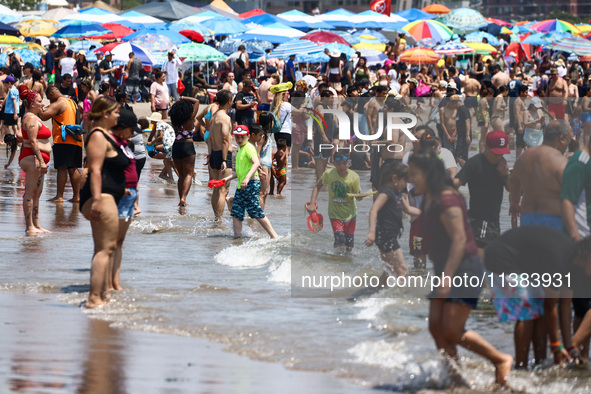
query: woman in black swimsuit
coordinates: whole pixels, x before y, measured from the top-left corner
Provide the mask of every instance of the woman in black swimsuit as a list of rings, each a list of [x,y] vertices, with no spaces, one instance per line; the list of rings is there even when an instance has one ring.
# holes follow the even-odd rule
[[[169,116],[176,135],[172,148],[172,157],[179,176],[178,180],[179,206],[184,206],[188,205],[186,202],[187,195],[190,189],[194,172],[195,160],[196,153],[193,141],[193,134],[195,130],[195,121],[199,106],[199,101],[189,97],[183,97],[172,106],[169,112]]]
[[[117,124],[119,113],[119,104],[110,98],[100,97],[93,104],[91,111],[87,113],[88,119],[94,122],[93,128],[86,138],[86,148],[88,167],[88,178],[81,191],[80,209],[83,214],[91,223],[94,242],[94,255],[92,261],[89,297],[86,303],[87,308],[101,307],[108,301],[106,293],[109,266],[116,244],[119,224],[117,204],[124,194],[126,183],[124,171],[130,163],[129,158],[122,152],[114,139],[111,128]]]

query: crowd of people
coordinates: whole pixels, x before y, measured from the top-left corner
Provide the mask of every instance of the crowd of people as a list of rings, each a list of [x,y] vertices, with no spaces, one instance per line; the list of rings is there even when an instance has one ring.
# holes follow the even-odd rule
[[[8,169],[21,143],[19,163],[26,176],[23,204],[27,236],[49,232],[39,224],[39,203],[51,156],[57,176],[57,194],[51,201],[62,204],[68,178],[72,189],[72,200],[91,224],[95,246],[87,308],[102,307],[108,300],[108,291],[121,289],[120,277],[123,243],[131,219],[141,213],[138,203],[138,182],[147,159],[163,160],[162,178],[173,183],[177,176],[179,206],[187,206],[190,189],[195,180],[195,143],[206,143],[213,216],[221,220],[227,207],[233,220],[234,235],[240,238],[245,213],[257,220],[272,239],[278,236],[265,212],[267,196],[285,193],[289,178],[299,174],[313,177],[308,212],[317,211],[317,195],[328,186],[328,210],[336,253],[350,253],[355,246],[357,199],[373,198],[365,244],[377,246],[384,264],[380,287],[392,276],[406,276],[409,271],[399,238],[403,230],[404,212],[410,217],[409,250],[415,269],[425,269],[428,255],[438,276],[480,275],[486,269],[503,275],[511,273],[579,272],[578,278],[589,280],[591,203],[583,197],[591,192],[591,96],[589,63],[566,59],[559,53],[537,52],[529,59],[506,61],[501,50],[494,57],[475,56],[469,64],[448,62],[419,66],[395,61],[406,45],[404,35],[386,46],[387,61],[371,65],[359,52],[348,58],[337,51],[327,51],[328,63],[298,66],[295,53],[286,62],[266,56],[252,62],[243,46],[218,66],[198,64],[182,72],[183,64],[172,47],[164,66],[148,70],[132,52],[124,66],[113,65],[111,52],[97,53],[97,65],[89,65],[85,51],[74,52],[61,43],[50,45],[45,60],[45,73],[10,52],[6,67],[0,68],[3,141],[11,151]],[[587,360],[591,321],[589,298],[576,290],[522,287],[517,297],[513,286],[490,286],[500,321],[515,321],[515,368],[528,368],[531,342],[537,364],[545,358],[548,340],[556,363]],[[439,350],[457,360],[457,344],[488,358],[496,368],[496,383],[505,385],[514,357],[500,352],[473,331],[463,327],[482,290],[482,285],[468,289],[441,286],[430,297],[429,328]],[[500,213],[505,191],[509,196],[512,230],[501,235]],[[152,115],[138,119],[131,104],[149,101]],[[412,114],[417,123],[405,130],[403,113]],[[512,171],[507,161],[511,145],[516,153]],[[339,138],[347,119],[351,138]],[[457,189],[468,186],[469,204]],[[357,297],[370,295],[381,289],[364,289]],[[371,184],[372,192],[362,193],[362,184]],[[236,191],[231,198],[231,181],[237,178]],[[556,313],[555,304],[568,312]],[[387,124],[400,125],[384,132]],[[574,306],[574,325],[569,311]],[[51,129],[43,124],[51,119]]]

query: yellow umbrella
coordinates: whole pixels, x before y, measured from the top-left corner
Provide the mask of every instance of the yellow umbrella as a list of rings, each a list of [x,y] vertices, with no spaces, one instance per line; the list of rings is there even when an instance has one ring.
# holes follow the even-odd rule
[[[374,49],[379,51],[382,52],[384,51],[386,46],[384,43],[378,42],[361,42],[352,46],[354,47],[352,48],[359,49]]]
[[[5,47],[24,48],[28,48],[28,46],[24,41],[19,38],[14,36],[4,35],[0,35],[0,47]]]
[[[577,29],[578,28],[581,33],[586,33],[591,32],[591,24],[583,24],[579,25],[576,25]]]
[[[30,19],[28,20],[20,21],[13,26],[20,31],[22,35],[29,37],[44,36],[50,36],[55,33],[58,29],[55,24],[58,22],[53,21],[49,21],[38,19]]]
[[[465,44],[474,49],[475,49],[475,54],[484,54],[488,55],[492,52],[496,52],[498,50],[497,49],[489,44],[485,43],[477,42],[473,43],[469,42],[464,42],[464,45]]]
[[[36,43],[27,43],[28,48],[39,54],[44,55],[47,51],[45,48],[40,45]]]

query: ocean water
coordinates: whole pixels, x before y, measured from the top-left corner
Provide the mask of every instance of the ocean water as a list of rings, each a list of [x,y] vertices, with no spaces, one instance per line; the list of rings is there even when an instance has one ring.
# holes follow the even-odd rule
[[[359,202],[356,247],[350,257],[332,256],[332,233],[328,222],[321,233],[313,235],[306,230],[302,196],[309,196],[311,170],[291,171],[284,197],[268,197],[266,211],[280,238],[271,241],[255,221],[245,220],[245,239],[233,240],[230,214],[220,222],[213,222],[205,166],[205,147],[198,144],[196,166],[199,183],[192,186],[186,208],[179,208],[176,185],[167,184],[158,178],[163,163],[149,159],[140,180],[141,216],[132,223],[123,249],[122,282],[125,290],[112,294],[112,301],[104,309],[79,311],[89,317],[109,321],[112,327],[183,336],[203,337],[222,344],[229,351],[255,359],[278,363],[288,368],[324,372],[365,387],[377,387],[396,391],[447,390],[452,383],[427,329],[428,302],[420,296],[396,297],[395,291],[355,302],[346,301],[351,292],[338,292],[329,297],[292,296],[292,258],[302,261],[309,249],[314,251],[306,262],[310,272],[322,273],[343,265],[360,272],[381,273],[381,265],[377,249],[364,247],[371,198]],[[25,237],[21,198],[24,188],[24,173],[14,168],[2,172],[0,194],[0,273],[0,291],[58,294],[60,302],[79,306],[87,297],[90,264],[93,246],[89,224],[73,204],[55,205],[46,201],[54,195],[56,172],[52,170],[46,178],[40,211],[41,224],[54,233],[35,237]],[[587,392],[591,385],[591,373],[587,370],[566,370],[547,365],[533,371],[514,371],[509,384],[514,391],[538,393]],[[483,300],[468,320],[467,328],[475,330],[503,351],[513,353],[513,324],[499,323],[491,303]],[[487,361],[461,349],[462,376],[472,390],[485,391],[493,384],[493,368]],[[408,225],[405,221],[406,231],[400,242],[407,257]],[[369,189],[369,173],[361,173],[362,190]],[[506,195],[501,220],[508,225]],[[327,197],[325,189],[318,200],[322,211]],[[412,273],[412,261],[406,260]]]

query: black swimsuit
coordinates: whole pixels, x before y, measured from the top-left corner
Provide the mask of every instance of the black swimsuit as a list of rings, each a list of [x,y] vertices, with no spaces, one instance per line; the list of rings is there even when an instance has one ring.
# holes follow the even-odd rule
[[[117,153],[116,157],[105,157],[101,170],[102,178],[102,186],[101,193],[113,195],[116,203],[118,203],[125,193],[126,179],[124,171],[130,165],[130,160],[122,151],[115,141],[102,130],[97,128],[89,133],[85,142],[88,143],[92,134],[97,131],[100,131],[111,144]],[[92,197],[90,185],[91,181],[88,178],[80,192],[80,211],[86,202]]]

